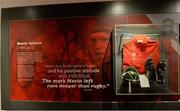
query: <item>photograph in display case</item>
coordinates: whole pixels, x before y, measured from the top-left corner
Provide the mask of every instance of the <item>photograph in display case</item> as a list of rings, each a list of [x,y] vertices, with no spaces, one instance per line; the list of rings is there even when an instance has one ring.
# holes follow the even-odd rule
[[[176,45],[175,42],[179,41],[179,36],[173,31],[173,27],[178,28],[178,24],[173,23],[172,19],[167,18],[163,22],[163,24],[123,24],[115,25],[113,43],[113,48],[114,54],[113,52],[114,78],[115,80],[114,84],[117,95],[125,94],[152,95],[175,94],[179,94],[178,78],[179,80],[179,59],[178,54],[175,49],[178,49],[178,45]],[[172,46],[171,43],[174,43]]]

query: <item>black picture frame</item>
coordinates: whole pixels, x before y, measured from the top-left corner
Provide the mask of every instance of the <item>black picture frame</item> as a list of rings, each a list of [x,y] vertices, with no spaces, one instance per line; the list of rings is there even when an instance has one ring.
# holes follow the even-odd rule
[[[92,16],[111,16],[115,15],[138,14],[151,14],[162,13],[160,14],[167,13],[180,13],[176,10],[178,1],[166,1],[156,0],[148,1],[144,0],[140,1],[136,0],[131,1],[111,2],[99,2],[83,3],[61,4],[54,5],[32,6],[23,7],[9,8],[2,8],[2,24],[1,53],[1,61],[2,59],[1,66],[1,85],[2,109],[7,110],[28,110],[39,109],[43,110],[54,109],[90,109],[88,110],[97,109],[129,109],[127,110],[136,109],[170,109],[168,110],[175,109],[180,109],[180,102],[159,102],[155,103],[149,102],[135,103],[123,103],[101,102],[82,102],[78,103],[70,102],[66,103],[52,102],[42,102],[20,101],[10,101],[10,71],[9,48],[9,21],[12,20],[36,19],[54,18],[65,17],[69,17]],[[123,5],[124,9],[125,10],[121,11],[113,12],[111,9],[115,4],[119,4]]]

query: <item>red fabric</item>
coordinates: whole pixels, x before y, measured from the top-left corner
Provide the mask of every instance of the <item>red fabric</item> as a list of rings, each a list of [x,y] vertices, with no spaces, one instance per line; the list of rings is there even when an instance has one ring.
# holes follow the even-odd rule
[[[149,40],[147,36],[148,35],[142,34],[137,34],[132,36],[132,40],[137,43],[147,44]]]
[[[127,66],[134,66],[140,74],[141,73],[145,73],[145,63],[148,58],[152,57],[154,65],[155,68],[159,60],[160,45],[159,41],[155,40],[149,40],[147,36],[145,35],[138,34],[133,36],[131,41],[123,45],[123,70],[126,69]]]

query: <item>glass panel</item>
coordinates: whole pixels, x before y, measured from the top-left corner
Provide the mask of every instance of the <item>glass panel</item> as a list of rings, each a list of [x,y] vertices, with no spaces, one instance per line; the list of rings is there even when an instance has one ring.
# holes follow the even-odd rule
[[[176,50],[178,50],[178,45],[176,41],[179,41],[178,35],[172,32],[170,28],[174,26],[163,24],[122,24],[120,25],[116,25],[115,27],[113,41],[113,46],[114,50],[113,57],[113,61],[115,76],[115,89],[117,95],[126,94],[165,94],[178,94],[178,85],[179,67],[178,60],[179,62],[178,53]],[[172,25],[177,25],[176,23]]]

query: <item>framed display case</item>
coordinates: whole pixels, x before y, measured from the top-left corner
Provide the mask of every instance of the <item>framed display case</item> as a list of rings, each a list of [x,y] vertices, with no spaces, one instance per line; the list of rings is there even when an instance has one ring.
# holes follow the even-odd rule
[[[178,30],[178,24],[164,25],[166,24],[124,24],[120,25],[115,25],[113,41],[114,61],[113,65],[114,65],[116,94],[119,95],[129,94],[131,95],[135,94],[136,95],[166,95],[170,94],[171,95],[175,94],[175,95],[179,93],[179,64],[179,58],[178,53],[173,53],[172,50],[178,50],[178,45],[171,46],[171,42],[179,41],[179,35],[173,32],[172,27],[176,27]]]
[[[180,99],[179,92],[180,86],[179,77],[179,33],[180,13],[176,2],[160,2],[148,1],[143,2],[131,1],[123,1],[119,2],[102,2],[82,3],[64,4],[37,6],[32,6],[9,8],[2,8],[1,60],[1,85],[2,109],[9,110],[28,110],[79,109],[162,109],[179,109],[180,104],[179,99]],[[129,43],[131,52],[127,53],[129,45]],[[140,47],[140,52],[137,46]]]

